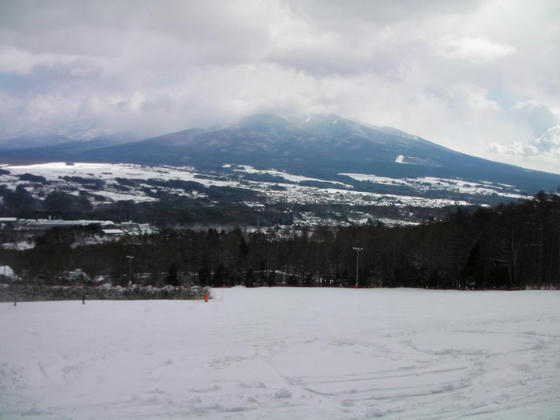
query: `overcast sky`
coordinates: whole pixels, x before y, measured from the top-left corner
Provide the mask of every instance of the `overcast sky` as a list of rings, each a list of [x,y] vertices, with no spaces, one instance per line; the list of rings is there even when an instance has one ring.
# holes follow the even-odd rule
[[[370,124],[392,126],[454,149],[490,159],[560,173],[560,1],[498,0],[481,1],[453,0],[352,1],[286,0],[208,1],[50,1],[0,0],[0,138],[32,133],[57,133],[89,137],[99,134],[130,132],[143,137],[194,127],[226,123],[251,113],[264,111],[285,114],[333,113]]]

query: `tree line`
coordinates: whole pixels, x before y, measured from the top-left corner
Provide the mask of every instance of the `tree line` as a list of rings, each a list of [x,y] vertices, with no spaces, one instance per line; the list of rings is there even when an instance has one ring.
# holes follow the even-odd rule
[[[272,230],[247,233],[238,228],[228,231],[212,229],[202,231],[170,229],[156,235],[129,237],[117,242],[71,247],[65,235],[49,233],[55,240],[38,240],[36,248],[25,251],[0,251],[0,257],[28,281],[55,282],[58,273],[80,267],[91,277],[102,275],[109,277],[114,284],[137,283],[159,285],[198,284],[202,286],[279,286],[353,286],[356,278],[356,255],[353,247],[362,247],[357,272],[360,287],[402,287],[482,289],[560,288],[560,195],[541,192],[532,199],[490,208],[481,207],[473,211],[456,210],[443,220],[427,222],[416,226],[389,227],[379,223],[362,226],[338,227],[323,226],[287,234]]]

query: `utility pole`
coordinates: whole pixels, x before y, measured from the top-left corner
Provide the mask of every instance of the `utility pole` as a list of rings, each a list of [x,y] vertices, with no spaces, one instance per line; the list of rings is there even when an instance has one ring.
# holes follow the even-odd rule
[[[352,248],[356,253],[356,271],[355,288],[358,288],[359,283],[358,280],[359,260],[359,253],[364,249],[360,247],[354,247]]]
[[[127,255],[126,258],[127,258],[129,263],[128,266],[128,280],[129,287],[132,283],[132,261],[134,258],[134,256]]]

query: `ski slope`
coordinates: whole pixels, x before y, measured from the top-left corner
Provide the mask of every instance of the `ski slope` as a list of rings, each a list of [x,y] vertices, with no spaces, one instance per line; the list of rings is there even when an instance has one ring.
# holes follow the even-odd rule
[[[88,301],[84,306],[78,301],[0,304],[0,418],[5,419],[139,419],[163,418],[242,419],[350,419],[391,418],[560,419],[560,291],[481,292],[433,291],[410,289],[373,289],[235,288],[213,290],[214,299],[207,303],[199,301]]]

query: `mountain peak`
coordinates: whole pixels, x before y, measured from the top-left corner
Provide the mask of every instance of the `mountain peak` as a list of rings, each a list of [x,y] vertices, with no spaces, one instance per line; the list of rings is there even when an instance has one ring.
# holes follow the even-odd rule
[[[286,129],[290,125],[289,121],[275,114],[271,113],[258,113],[242,118],[237,124],[238,127],[248,129],[262,130],[281,129]]]

